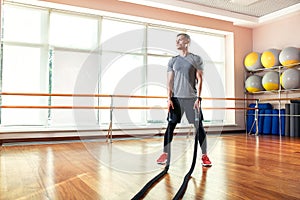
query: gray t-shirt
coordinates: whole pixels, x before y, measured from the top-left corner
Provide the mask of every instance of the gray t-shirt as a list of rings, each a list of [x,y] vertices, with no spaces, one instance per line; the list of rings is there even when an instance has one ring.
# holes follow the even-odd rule
[[[197,85],[196,78],[196,73],[197,69],[199,70],[203,70],[204,66],[203,65],[203,61],[201,57],[197,55],[190,53],[187,56],[183,57],[179,55],[171,58],[168,64],[168,72],[174,72],[174,74],[173,97],[188,98],[197,96],[196,83]]]

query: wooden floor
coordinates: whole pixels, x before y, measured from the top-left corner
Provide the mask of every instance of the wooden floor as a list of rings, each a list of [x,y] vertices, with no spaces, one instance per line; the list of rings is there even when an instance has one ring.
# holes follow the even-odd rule
[[[162,137],[144,138],[130,140],[114,140],[112,144],[104,141],[93,141],[45,144],[25,144],[5,145],[1,146],[0,163],[0,200],[35,199],[59,199],[63,200],[88,199],[94,200],[99,199],[108,200],[131,199],[147,182],[161,171],[164,167],[156,165],[155,161],[161,152]],[[208,139],[209,145],[209,156],[213,163],[212,168],[203,168],[198,160],[183,199],[227,200],[244,199],[256,199],[260,200],[271,199],[300,199],[300,138],[290,138],[274,136],[257,136],[242,134],[227,134],[222,136],[210,135]],[[172,148],[172,161],[168,174],[155,185],[147,194],[144,199],[157,200],[172,199],[182,183],[184,177],[190,167],[193,150],[193,137],[176,136]]]

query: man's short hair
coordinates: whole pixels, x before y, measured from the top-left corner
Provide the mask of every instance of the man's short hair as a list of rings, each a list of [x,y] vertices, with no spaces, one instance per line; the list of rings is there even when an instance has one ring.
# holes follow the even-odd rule
[[[182,35],[183,36],[190,41],[191,39],[189,35],[185,33],[179,33],[178,35],[177,33],[177,37]]]

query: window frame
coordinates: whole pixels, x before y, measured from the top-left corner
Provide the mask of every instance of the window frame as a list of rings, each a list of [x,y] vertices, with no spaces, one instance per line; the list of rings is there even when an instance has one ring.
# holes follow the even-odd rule
[[[54,53],[53,52],[54,49],[65,49],[69,51],[85,52],[89,50],[87,49],[64,47],[56,47],[50,44],[49,38],[50,18],[51,12],[59,12],[68,15],[68,14],[73,15],[84,17],[91,18],[98,20],[98,33],[97,37],[98,41],[98,45],[100,45],[101,38],[102,20],[104,19],[115,20],[121,22],[131,23],[136,24],[142,24],[146,30],[150,27],[153,28],[161,29],[179,32],[190,32],[192,33],[214,35],[220,37],[224,37],[224,49],[228,50],[228,46],[233,46],[233,33],[215,30],[214,31],[206,29],[204,29],[186,25],[182,26],[180,24],[170,23],[166,23],[163,25],[156,21],[155,20],[145,21],[141,18],[133,19],[132,20],[133,16],[127,16],[127,18],[123,16],[125,18],[107,16],[103,14],[96,12],[92,14],[85,13],[85,11],[80,12],[76,11],[45,7],[36,6],[32,6],[9,3],[3,2],[6,4],[16,6],[20,6],[25,8],[29,7],[31,9],[40,9],[48,11],[48,25],[44,26],[47,28],[45,40],[40,44],[26,44],[28,43],[21,44],[18,42],[10,41],[6,41],[1,38],[1,42],[3,47],[3,44],[26,45],[36,45],[44,48],[48,51],[46,56],[44,57],[49,59],[46,69],[49,70],[49,78],[48,82],[49,86],[49,92],[51,92],[51,74],[50,70],[52,63],[48,57],[50,52]],[[141,53],[144,58],[144,65],[147,66],[147,60],[148,56],[157,56],[170,57],[173,55],[165,55],[152,53],[148,53],[147,50]],[[225,76],[225,95],[232,95],[227,92],[233,90],[233,88],[227,88],[227,86],[232,87],[232,85],[228,85]],[[226,76],[228,75],[228,71],[234,71],[232,70],[227,70],[228,67],[233,67],[228,65],[228,62],[225,58],[223,64],[224,64]],[[231,124],[235,122],[235,118],[229,120]],[[49,97],[48,105],[51,106],[51,97]],[[101,124],[99,118],[98,119],[99,126],[106,125],[108,124]],[[146,115],[145,120],[146,118],[145,125],[149,122]],[[51,117],[51,111],[50,109],[48,117],[52,118]],[[1,124],[1,108],[0,110],[0,126]],[[101,54],[103,50],[99,48],[99,53]],[[146,41],[147,39],[147,30],[145,32]],[[0,71],[2,76],[2,62]],[[44,124],[46,127],[52,124]],[[1,85],[0,89],[2,92],[2,83]],[[147,89],[144,94],[147,95]],[[229,54],[225,50],[226,55]],[[3,81],[1,77],[0,83]],[[226,118],[230,115],[226,114]],[[146,46],[144,46],[144,49],[147,49]],[[231,43],[227,44],[229,40]],[[99,117],[99,110],[98,112],[98,117]],[[145,77],[147,76],[145,73]],[[98,105],[99,107],[99,100]]]

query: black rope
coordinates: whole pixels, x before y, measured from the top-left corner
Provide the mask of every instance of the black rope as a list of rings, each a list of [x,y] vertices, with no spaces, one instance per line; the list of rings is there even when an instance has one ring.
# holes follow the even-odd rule
[[[190,169],[186,175],[185,174],[184,180],[181,186],[176,194],[173,199],[174,200],[178,200],[182,198],[186,190],[188,183],[188,182],[190,178],[192,173],[193,173],[196,163],[197,157],[198,141],[199,133],[196,131],[195,137],[194,148],[193,158],[192,163]]]
[[[181,186],[173,199],[173,200],[177,200],[182,198],[186,190],[188,183],[188,182],[195,167],[197,156],[198,140],[198,136],[197,130],[195,136],[194,148],[193,159],[191,167],[189,171],[185,176],[184,180]],[[170,163],[170,157],[171,151],[169,151],[168,156],[167,163],[163,171],[156,176],[147,183],[131,200],[138,200],[142,199],[151,188],[151,187],[163,178],[167,173],[169,169]]]
[[[167,162],[165,167],[164,170],[152,179],[130,200],[138,200],[142,199],[151,188],[151,187],[162,179],[167,173],[169,169],[170,164],[170,160],[171,156],[170,155],[170,151],[168,154]]]
[[[181,186],[174,197],[173,200],[178,200],[182,198],[186,190],[188,183],[189,180],[194,170],[196,163],[197,158],[198,140],[200,132],[197,131],[204,131],[203,129],[199,129],[200,124],[201,122],[201,126],[203,126],[201,121],[200,123],[199,120],[199,112],[197,115],[195,112],[195,118],[196,116],[195,123],[195,136],[194,147],[193,158],[192,163],[190,169],[186,175],[185,174],[184,180]],[[163,178],[167,173],[169,169],[171,157],[171,152],[170,147],[169,145],[168,157],[166,165],[163,171],[156,176],[147,183],[131,200],[138,200],[142,199],[151,188],[151,187]]]

